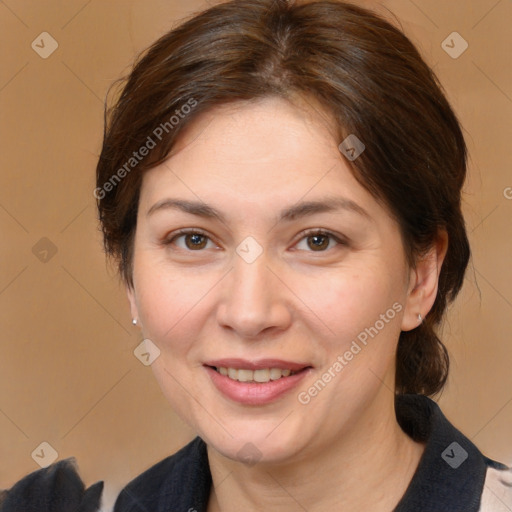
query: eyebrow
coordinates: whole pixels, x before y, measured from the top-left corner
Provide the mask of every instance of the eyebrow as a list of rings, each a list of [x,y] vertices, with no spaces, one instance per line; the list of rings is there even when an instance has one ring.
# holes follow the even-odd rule
[[[358,214],[370,220],[371,218],[368,212],[355,202],[349,199],[341,197],[328,197],[323,199],[312,201],[304,201],[285,209],[281,211],[278,217],[278,222],[291,221],[308,216],[320,213],[327,213],[342,210],[350,211]],[[216,219],[223,223],[226,223],[226,219],[223,213],[204,202],[167,198],[154,204],[147,212],[147,217],[158,211],[172,209],[178,210],[190,214],[209,219]]]

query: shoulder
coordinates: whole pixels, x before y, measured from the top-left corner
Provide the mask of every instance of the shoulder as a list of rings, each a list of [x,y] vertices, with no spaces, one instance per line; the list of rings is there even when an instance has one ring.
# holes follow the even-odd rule
[[[121,491],[116,500],[113,512],[138,512],[146,510],[154,512],[161,510],[168,510],[168,504],[184,498],[184,489],[188,489],[192,492],[202,490],[209,491],[208,485],[210,476],[205,442],[201,438],[197,437],[173,455],[167,457],[149,468],[129,482]]]
[[[487,468],[479,512],[510,512],[512,509],[512,468],[485,457]]]
[[[35,471],[27,475],[20,480],[9,490],[0,492],[0,508],[1,512],[35,511],[40,512],[62,512],[72,510],[84,512],[97,512],[100,507],[104,482],[100,481],[86,489],[86,488],[78,473],[76,460],[73,456],[54,463],[47,467]]]
[[[512,469],[485,456],[474,443],[457,429],[445,416],[436,402],[425,396],[419,395],[399,395],[395,403],[398,423],[410,437],[425,444],[425,449],[415,474],[405,494],[394,512],[408,512],[412,510],[429,510],[457,512],[512,512]]]

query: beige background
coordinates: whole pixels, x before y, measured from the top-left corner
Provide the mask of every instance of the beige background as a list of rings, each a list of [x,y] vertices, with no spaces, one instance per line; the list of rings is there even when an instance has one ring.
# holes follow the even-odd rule
[[[7,0],[0,3],[2,65],[0,75],[1,144],[0,163],[0,310],[1,332],[0,359],[0,488],[7,488],[25,474],[39,468],[31,455],[42,442],[48,442],[61,458],[75,456],[86,485],[105,479],[105,511],[126,481],[184,445],[195,434],[176,417],[164,399],[149,368],[142,365],[132,354],[140,339],[131,321],[124,293],[112,271],[106,267],[97,228],[94,198],[94,170],[102,133],[103,98],[110,83],[127,69],[135,55],[181,18],[208,4],[202,1],[142,0]],[[512,4],[511,0],[431,1],[394,0],[383,2],[359,2],[383,12],[390,9],[436,71],[464,127],[471,156],[470,173],[463,202],[474,255],[464,289],[450,314],[443,333],[454,362],[450,380],[440,402],[449,419],[490,457],[512,464],[512,388],[510,326],[512,307],[512,225],[512,179],[510,153],[512,101],[511,64]],[[458,59],[451,58],[440,45],[452,31],[457,31],[470,45]],[[44,30],[58,42],[58,49],[44,60],[30,46]]]

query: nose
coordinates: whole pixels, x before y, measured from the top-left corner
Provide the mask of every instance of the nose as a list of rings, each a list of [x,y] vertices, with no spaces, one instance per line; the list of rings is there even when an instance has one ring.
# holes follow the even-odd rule
[[[233,257],[233,267],[226,277],[223,290],[223,294],[217,309],[217,320],[222,327],[231,329],[242,338],[255,339],[263,335],[268,336],[272,331],[280,332],[288,327],[291,319],[290,304],[289,299],[291,292],[273,269],[264,251],[255,261],[249,263],[237,254]]]

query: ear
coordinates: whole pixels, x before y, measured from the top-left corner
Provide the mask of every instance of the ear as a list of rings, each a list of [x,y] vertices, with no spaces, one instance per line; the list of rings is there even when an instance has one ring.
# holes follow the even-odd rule
[[[418,316],[419,314],[423,319],[433,306],[437,295],[439,277],[448,246],[448,236],[445,230],[440,230],[434,244],[425,255],[424,255],[416,262],[416,266],[410,272],[408,292],[401,328],[402,331],[408,331],[417,327],[422,323]]]
[[[136,301],[135,296],[135,291],[133,285],[126,283],[125,285],[125,289],[130,306],[131,315],[132,319],[140,320],[139,319],[138,310]]]

